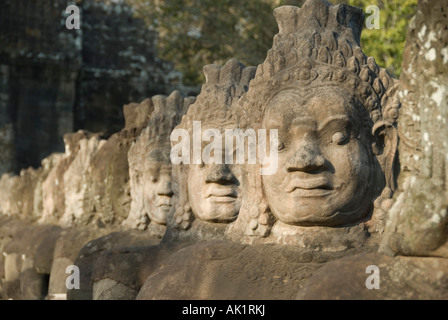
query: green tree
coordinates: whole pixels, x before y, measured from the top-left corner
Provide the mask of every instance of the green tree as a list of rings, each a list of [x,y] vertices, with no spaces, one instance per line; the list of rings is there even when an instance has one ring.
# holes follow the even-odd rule
[[[380,29],[364,29],[361,38],[361,42],[363,49],[367,55],[375,57],[378,64],[384,67],[395,76],[399,77],[401,73],[402,56],[405,44],[408,25],[411,19],[415,14],[418,0],[350,0],[346,1],[339,1],[365,9],[370,5],[376,5],[380,10]],[[366,14],[367,18],[370,14]]]
[[[300,6],[306,1],[302,0],[252,0],[248,1],[226,0],[127,0],[135,9],[137,16],[144,18],[148,25],[159,33],[158,49],[160,57],[174,63],[176,68],[183,73],[185,85],[196,85],[203,82],[202,67],[207,64],[213,63],[222,64],[230,58],[235,57],[247,65],[257,65],[263,62],[267,52],[272,44],[272,38],[279,31],[272,13],[274,8],[283,5],[293,5]],[[336,0],[332,3],[347,3],[364,9],[370,5],[377,5],[380,10],[380,29],[364,30],[362,37],[362,45],[367,55],[374,56],[379,64],[387,68],[392,74],[399,76],[401,69],[402,54],[404,47],[407,26],[415,11],[417,0],[404,0],[399,2],[390,0]]]
[[[247,65],[256,65],[263,61],[266,51],[270,48],[273,36],[276,32],[277,28],[272,12],[274,7],[271,0],[249,1],[225,0],[172,0],[160,1],[128,0],[136,9],[137,15],[144,18],[146,22],[159,32],[158,50],[161,57],[166,60],[174,62],[177,69],[183,73],[186,84],[197,84],[202,82],[202,66],[212,63],[222,64],[230,58],[235,57]]]

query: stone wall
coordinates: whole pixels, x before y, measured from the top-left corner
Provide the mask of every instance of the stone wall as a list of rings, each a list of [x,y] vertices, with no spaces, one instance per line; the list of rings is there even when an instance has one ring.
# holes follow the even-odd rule
[[[66,133],[83,129],[95,132],[102,132],[106,137],[121,130],[124,124],[122,106],[132,101],[141,101],[145,98],[159,93],[166,94],[175,89],[189,90],[181,85],[181,73],[174,71],[170,63],[159,60],[155,48],[157,34],[146,27],[142,21],[134,17],[131,8],[122,1],[108,2],[89,0],[77,1],[81,16],[81,28],[69,30],[65,27],[66,7],[75,2],[66,0],[48,1],[2,0],[0,15],[0,144],[2,151],[0,158],[0,174],[6,172],[19,172],[21,168],[39,166],[42,159],[53,152],[62,152],[64,148],[62,136]]]
[[[3,1],[0,16],[0,70],[1,95],[0,104],[0,131],[8,133],[2,135],[0,144],[8,146],[6,156],[2,156],[0,172],[11,171],[18,172],[21,168],[39,165],[41,160],[51,152],[63,150],[62,135],[73,130],[73,108],[76,96],[76,81],[81,65],[80,47],[79,43],[80,32],[69,33],[62,23],[62,13],[65,9],[63,1],[18,1]]]
[[[83,1],[80,7],[81,11],[82,49],[82,64],[79,77],[79,99],[76,104],[75,119],[75,130],[84,129],[94,132],[104,132],[107,136],[122,129],[124,120],[121,106],[134,101],[141,101],[146,97],[158,94],[168,94],[176,89],[188,91],[181,83],[181,74],[173,70],[170,64],[161,60],[157,56],[156,49],[157,34],[146,27],[143,21],[134,18],[132,9],[121,0],[111,4],[101,1]]]

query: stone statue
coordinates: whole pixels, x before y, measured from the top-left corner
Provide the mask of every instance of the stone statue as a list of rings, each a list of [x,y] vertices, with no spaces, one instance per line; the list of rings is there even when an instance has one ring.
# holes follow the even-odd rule
[[[144,103],[140,104],[123,105],[125,127],[119,132],[115,133],[106,140],[101,140],[99,148],[90,150],[91,154],[86,152],[82,153],[82,142],[87,139],[80,139],[75,148],[72,147],[74,138],[69,136],[65,139],[67,147],[65,159],[73,158],[67,169],[59,165],[54,177],[45,187],[57,188],[57,184],[52,183],[58,179],[58,172],[62,177],[70,174],[66,180],[71,187],[71,190],[82,190],[77,199],[71,203],[78,204],[79,213],[75,216],[70,215],[65,217],[73,226],[63,231],[57,242],[54,251],[54,260],[52,264],[48,288],[48,299],[64,299],[67,294],[67,288],[65,284],[67,266],[74,264],[75,260],[78,265],[83,271],[82,283],[83,289],[88,286],[84,281],[89,281],[90,268],[87,262],[93,262],[95,256],[92,251],[97,252],[115,244],[115,239],[112,235],[107,238],[109,243],[105,243],[104,237],[119,230],[124,219],[128,216],[130,203],[128,159],[127,154],[130,147],[135,141],[149,121],[150,106]],[[121,235],[120,239],[124,242],[135,235]],[[83,179],[80,187],[78,179],[72,178],[75,173]],[[73,199],[72,194],[65,192],[64,197]],[[42,189],[51,195],[52,189]],[[44,202],[44,208],[49,204],[52,209],[51,202]],[[94,250],[90,247],[86,247],[87,243],[93,245]],[[78,163],[74,171],[72,163]],[[82,259],[77,258],[81,252]],[[72,188],[78,184],[78,189]]]
[[[242,165],[231,165],[212,163],[189,164],[181,163],[173,165],[173,189],[172,208],[167,220],[167,230],[159,246],[124,248],[106,251],[102,254],[95,267],[93,278],[93,299],[102,299],[135,298],[146,277],[155,269],[171,254],[198,241],[225,238],[225,230],[237,217],[242,203],[245,173]],[[183,129],[187,140],[193,139],[193,121],[201,122],[200,140],[206,129],[214,129],[220,132],[236,127],[233,108],[239,97],[247,91],[248,85],[254,74],[256,68],[246,67],[233,58],[223,66],[209,65],[204,67],[206,82],[196,100],[190,107],[180,123],[175,129]],[[149,193],[142,186],[140,191],[147,200],[140,202],[141,207],[150,201]],[[181,142],[172,137],[172,149],[174,154],[175,145]],[[134,221],[145,221],[140,218]],[[188,148],[188,154],[192,151]],[[134,166],[130,165],[131,171]]]
[[[195,101],[193,97],[183,98],[177,90],[167,97],[160,95],[152,97],[150,102],[154,109],[147,127],[143,131],[133,146],[129,150],[128,155],[132,202],[128,218],[124,221],[123,226],[128,229],[151,230],[149,231],[162,237],[165,231],[166,219],[172,205],[171,198],[173,194],[171,185],[170,134],[174,127],[178,124],[190,105]]]
[[[365,56],[360,47],[360,36],[363,20],[363,10],[345,5],[332,6],[327,1],[314,0],[305,2],[302,8],[287,6],[278,8],[273,12],[279,25],[279,32],[274,38],[274,43],[264,63],[260,65],[247,93],[241,100],[240,117],[241,125],[249,128],[278,129],[278,170],[274,174],[260,176],[253,206],[259,213],[253,214],[246,234],[269,236],[273,242],[294,244],[317,249],[332,246],[332,250],[339,250],[363,243],[368,236],[367,226],[373,231],[380,230],[383,217],[372,216],[375,201],[379,203],[391,198],[395,186],[394,166],[397,143],[396,124],[399,102],[395,96],[397,81],[375,63],[374,58]]]
[[[134,106],[134,112],[125,107],[125,117],[129,133],[125,137],[130,135],[135,131],[141,131],[132,146],[128,147],[124,156],[129,165],[126,175],[129,179],[131,203],[127,218],[121,224],[126,230],[118,229],[112,230],[106,235],[85,242],[80,250],[75,262],[83,271],[84,275],[81,281],[81,289],[68,292],[68,299],[92,299],[92,272],[102,252],[122,247],[143,246],[157,245],[165,232],[166,217],[171,207],[171,198],[172,194],[171,183],[170,142],[169,137],[172,130],[179,122],[182,116],[194,100],[194,97],[183,97],[177,90],[168,96],[158,95],[145,100],[141,104]],[[113,150],[126,147],[128,139],[122,138],[118,146],[111,136]],[[118,185],[114,187],[120,189],[125,183],[119,183],[123,173],[119,175],[107,174],[108,178],[114,178]],[[116,155],[120,162],[116,161],[117,165],[121,162],[123,155]],[[120,212],[116,211],[114,219],[118,221]],[[114,172],[123,172],[116,169],[111,166]],[[147,126],[142,130],[141,125]],[[127,133],[124,129],[121,134]]]
[[[88,195],[85,199],[84,204],[84,211],[88,213],[83,220],[85,224],[95,224],[107,226],[107,228],[115,228],[119,230],[123,222],[129,215],[131,203],[128,155],[129,148],[132,146],[140,135],[142,130],[147,126],[151,112],[153,111],[153,106],[149,103],[150,99],[146,99],[140,103],[133,103],[123,106],[123,110],[125,126],[122,130],[111,135],[103,146],[96,152],[91,161],[87,170],[86,181],[88,191]]]
[[[85,216],[90,214],[83,209],[84,200],[87,196],[87,184],[85,183],[88,172],[87,170],[96,152],[98,152],[106,142],[106,140],[100,138],[99,135],[93,135],[92,137],[79,140],[78,145],[79,149],[74,159],[63,175],[65,200],[65,211],[58,223],[64,227],[70,227],[84,224]]]
[[[174,189],[174,211],[172,225],[172,237],[179,229],[181,235],[196,233],[195,229],[212,228],[208,231],[201,232],[201,239],[216,236],[220,234],[224,235],[224,229],[237,218],[242,204],[243,191],[247,185],[245,167],[235,162],[231,164],[225,161],[225,152],[230,153],[233,157],[234,148],[230,149],[223,142],[227,130],[232,130],[237,128],[234,108],[237,101],[247,90],[249,82],[255,74],[255,67],[245,67],[235,59],[231,59],[222,67],[215,65],[204,66],[206,81],[196,101],[190,108],[173,134],[172,139],[173,154],[177,152],[176,146],[180,143],[174,133],[181,131],[185,133],[182,139],[190,139],[193,143],[187,143],[191,163],[185,163],[175,164],[173,169]],[[214,150],[213,159],[202,159],[207,155],[206,150],[208,142],[205,137],[208,131],[215,131],[214,141],[220,139],[219,150]],[[200,146],[201,160],[194,164],[194,144],[199,142]]]
[[[55,154],[50,157],[54,157],[54,163],[51,167],[50,171],[42,183],[42,213],[38,222],[42,224],[45,223],[58,223],[64,214],[66,204],[65,197],[64,175],[80,151],[80,141],[86,139],[91,139],[94,135],[88,132],[80,130],[78,132],[65,134],[64,137],[65,152],[62,154]]]
[[[447,144],[448,130],[446,123],[448,112],[448,51],[446,45],[448,41],[448,21],[446,11],[446,1],[440,0],[419,1],[415,17],[409,22],[398,93],[402,103],[398,119],[400,170],[393,199],[375,208],[386,214],[386,220],[379,250],[376,252],[351,256],[329,263],[316,272],[301,290],[296,298],[301,299],[355,299],[372,300],[397,299],[444,300],[448,298],[448,248],[447,244],[448,202]],[[366,290],[366,268],[369,264],[377,266],[379,274],[378,289]]]
[[[273,154],[254,165],[247,164],[248,193],[251,197],[244,198],[238,217],[226,230],[226,235],[234,241],[200,242],[175,253],[164,261],[163,268],[156,269],[147,279],[136,299],[233,299],[243,297],[247,299],[291,299],[297,297],[297,292],[326,264],[357,253],[374,251],[380,242],[373,234],[379,235],[384,225],[383,212],[376,210],[389,202],[395,189],[395,159],[397,144],[396,121],[400,104],[396,96],[397,81],[375,63],[373,58],[365,56],[360,47],[360,37],[364,15],[361,9],[345,5],[334,6],[324,0],[308,0],[302,7],[284,6],[273,11],[280,28],[264,63],[259,66],[246,94],[237,102],[236,111],[238,128],[265,130],[271,135],[277,130],[278,141],[266,139],[277,148],[278,171],[262,175],[260,170],[272,163]],[[186,284],[175,288],[169,284],[181,282]]]

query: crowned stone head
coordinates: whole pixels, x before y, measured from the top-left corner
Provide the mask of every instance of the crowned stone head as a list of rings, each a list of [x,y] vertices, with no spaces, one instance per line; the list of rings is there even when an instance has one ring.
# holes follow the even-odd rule
[[[275,128],[278,133],[278,170],[274,174],[261,176],[253,205],[258,211],[258,215],[251,213],[250,232],[267,235],[272,224],[305,228],[327,227],[331,228],[348,227],[375,220],[372,215],[375,202],[391,197],[394,189],[394,166],[397,143],[396,121],[400,104],[396,95],[397,81],[387,71],[376,64],[374,58],[365,56],[360,46],[360,38],[364,17],[361,9],[345,5],[332,5],[326,0],[309,0],[301,7],[285,6],[275,9],[274,14],[279,26],[279,33],[274,37],[273,46],[268,52],[266,60],[258,68],[247,93],[240,101],[242,107],[238,109],[240,126],[264,129],[268,132]]]
[[[130,213],[123,226],[130,228],[145,229],[149,226],[155,233],[163,233],[168,213],[172,205],[172,183],[170,155],[170,135],[175,126],[179,123],[188,108],[194,101],[195,97],[183,97],[178,91],[174,91],[169,96],[157,95],[144,101],[151,105],[153,110],[146,128],[142,132],[135,143],[130,149],[128,155],[132,203]]]
[[[183,161],[179,164],[174,165],[173,171],[174,187],[174,210],[171,223],[173,232],[200,234],[204,238],[223,235],[225,227],[237,218],[242,202],[242,196],[245,186],[245,170],[243,165],[233,164],[227,164],[224,160],[224,154],[229,151],[224,144],[226,131],[237,128],[234,108],[239,98],[247,91],[249,82],[255,74],[255,67],[246,67],[235,59],[231,59],[224,66],[212,65],[205,66],[203,70],[206,78],[206,83],[202,86],[201,91],[196,100],[176,128],[177,132],[185,133],[180,143],[175,137],[172,141],[172,152],[177,153],[176,145],[187,143],[184,151],[192,161]],[[196,145],[201,159],[195,162],[193,152]],[[207,148],[213,145],[213,152],[206,153]],[[209,132],[213,132],[213,139],[206,138]],[[208,162],[205,157],[210,154],[213,159]],[[216,159],[218,154],[223,158]]]

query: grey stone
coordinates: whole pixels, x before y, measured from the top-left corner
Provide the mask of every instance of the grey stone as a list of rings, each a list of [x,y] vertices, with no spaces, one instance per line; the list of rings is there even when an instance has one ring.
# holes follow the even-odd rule
[[[448,257],[447,233],[448,219],[448,147],[446,141],[448,134],[446,122],[448,111],[447,97],[448,93],[448,56],[447,47],[448,35],[446,31],[448,24],[446,2],[433,0],[419,3],[416,15],[410,24],[406,42],[399,93],[403,101],[403,106],[399,114],[400,160],[401,169],[398,184],[398,192],[394,197],[393,207],[387,210],[388,222],[384,239],[381,249],[384,253],[402,255]]]

